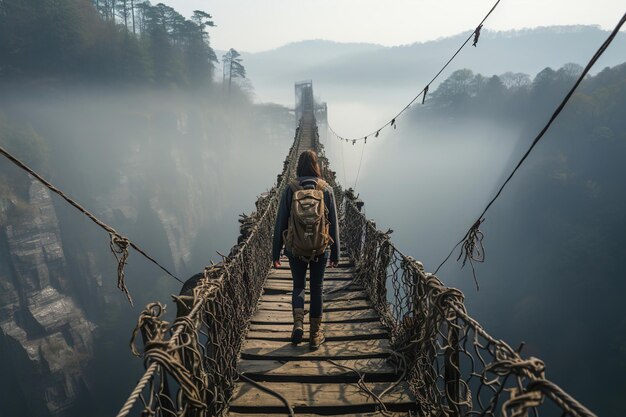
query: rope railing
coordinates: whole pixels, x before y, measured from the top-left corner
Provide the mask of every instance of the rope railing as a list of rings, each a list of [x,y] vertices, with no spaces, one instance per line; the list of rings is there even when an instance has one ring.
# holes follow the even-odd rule
[[[540,416],[540,410],[550,408],[545,403],[549,402],[559,411],[556,415],[579,417],[591,417],[595,415],[555,384],[545,378],[543,362],[536,358],[523,358],[520,353],[521,349],[516,350],[503,341],[493,337],[465,310],[463,293],[457,289],[447,287],[434,275],[425,272],[421,263],[403,254],[391,243],[390,234],[377,230],[375,224],[360,211],[361,203],[349,189],[344,194],[342,209],[342,239],[356,268],[355,280],[364,286],[373,305],[389,331],[394,351],[403,356],[407,365],[407,380],[425,415],[462,416],[501,416],[505,417]]]
[[[144,359],[146,370],[117,416],[124,417],[130,414],[156,416],[219,416],[224,414],[235,382],[238,378],[236,362],[248,324],[255,310],[266,277],[271,267],[271,241],[280,196],[289,179],[294,176],[302,130],[299,128],[275,186],[256,201],[256,212],[244,219],[240,241],[220,263],[205,268],[204,272],[193,277],[186,283],[180,295],[173,297],[177,307],[177,319],[171,324],[164,320],[164,307],[158,303],[149,304],[140,316],[131,341],[131,351]],[[143,345],[142,354],[135,344],[140,335]]]

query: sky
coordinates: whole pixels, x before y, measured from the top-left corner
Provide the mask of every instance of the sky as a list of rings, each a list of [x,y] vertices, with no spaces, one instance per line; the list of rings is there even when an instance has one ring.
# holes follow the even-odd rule
[[[190,16],[194,10],[199,9],[211,13],[217,26],[210,31],[212,46],[219,50],[235,49],[247,52],[257,52],[272,49],[291,42],[308,39],[324,39],[342,42],[364,42],[392,46],[427,41],[474,29],[496,0],[248,0],[162,0],[186,16]],[[626,9],[625,0],[502,0],[484,27],[491,30],[506,30],[555,25],[596,24],[606,29],[613,28]]]

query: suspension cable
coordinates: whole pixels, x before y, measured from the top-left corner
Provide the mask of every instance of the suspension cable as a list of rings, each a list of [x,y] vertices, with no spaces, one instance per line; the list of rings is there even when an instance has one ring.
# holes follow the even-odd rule
[[[347,137],[337,134],[329,124],[330,131],[339,139],[348,142],[352,141],[353,143],[362,140],[367,141],[367,137],[372,137],[377,138],[382,130],[390,126],[396,128],[396,122],[398,118],[409,109],[411,105],[421,97],[422,97],[422,105],[425,101],[425,99],[430,87],[457,56],[473,38],[472,46],[476,47],[480,36],[483,25],[502,0],[497,0],[473,31],[432,78],[420,92],[415,96],[389,121],[377,129],[365,135],[357,137]]]
[[[483,234],[479,229],[480,225],[485,221],[484,216],[494,203],[500,196],[505,188],[532,151],[560,114],[576,90],[593,66],[606,50],[615,38],[626,21],[626,12],[619,21],[614,29],[591,58],[574,84],[553,113],[546,124],[537,135],[527,150],[495,194],[460,241],[456,244],[434,272],[435,275],[443,265],[447,262],[458,247],[462,245],[461,252],[457,260],[463,259],[463,266],[468,260],[472,267],[475,282],[478,290],[478,283],[476,279],[473,262],[484,262],[484,252],[482,249],[482,240]]]
[[[132,305],[132,299],[125,283],[124,267],[127,262],[129,245],[145,258],[157,266],[168,275],[183,284],[183,282],[138,246],[127,238],[120,234],[112,227],[102,221],[40,175],[6,150],[0,146],[0,153],[6,158],[19,168],[31,175],[51,191],[58,195],[68,203],[86,216],[94,223],[110,234],[110,248],[115,257],[118,262],[118,287],[127,297]]]

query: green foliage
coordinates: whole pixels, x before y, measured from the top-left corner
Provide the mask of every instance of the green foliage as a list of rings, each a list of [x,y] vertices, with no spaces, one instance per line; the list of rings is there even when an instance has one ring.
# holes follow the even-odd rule
[[[186,19],[172,8],[160,3],[154,6],[149,3],[132,0],[73,0],[4,0],[0,7],[0,73],[6,82],[20,78],[65,78],[123,82],[169,84],[181,86],[208,86],[212,80],[216,58],[214,51],[210,46],[207,28],[215,26],[209,14],[197,10],[191,19]]]
[[[228,78],[229,93],[231,91],[231,87],[233,78],[246,78],[246,73],[245,68],[242,63],[242,59],[239,52],[232,48],[223,56],[223,79],[224,81]]]
[[[620,376],[626,364],[625,320],[622,314],[616,313],[626,290],[623,260],[626,255],[626,199],[622,169],[626,155],[626,63],[585,78],[568,104],[492,209],[484,227],[489,260],[479,272],[481,283],[481,301],[490,299],[488,312],[480,321],[502,338],[516,340],[522,335],[528,343],[526,351],[545,360],[553,379],[599,415],[625,415],[626,406],[615,399],[626,387]],[[434,120],[466,117],[490,124],[504,124],[512,131],[522,130],[518,145],[498,184],[505,178],[579,76],[582,67],[569,64],[557,70],[545,68],[530,82],[530,77],[509,73],[487,79],[479,75],[472,76],[482,87],[473,89],[467,72],[457,74],[412,115],[422,123]],[[460,94],[451,88],[462,80],[464,102],[454,101]],[[506,320],[497,315],[502,311],[512,312]],[[586,362],[573,370],[570,364]],[[502,140],[516,140],[512,136]]]
[[[555,71],[551,68],[546,68],[538,73],[532,81],[528,74],[508,72],[501,75],[494,75],[488,78],[480,74],[474,74],[470,69],[462,69],[454,72],[426,99],[426,106],[413,112],[413,118],[426,120],[431,116],[460,117],[500,117],[507,121],[528,122],[532,125],[545,121],[547,116],[553,111],[583,70],[578,64],[567,64]],[[571,121],[577,125],[588,125],[591,112],[599,112],[612,121],[623,120],[614,113],[624,104],[623,84],[624,80],[624,65],[606,69],[595,77],[588,77],[568,106],[582,112],[581,117]],[[590,89],[594,89],[593,95],[588,94]],[[585,101],[586,110],[581,109]]]

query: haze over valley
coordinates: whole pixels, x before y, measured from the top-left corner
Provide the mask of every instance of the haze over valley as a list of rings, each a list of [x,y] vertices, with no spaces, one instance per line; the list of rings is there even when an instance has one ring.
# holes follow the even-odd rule
[[[383,126],[419,92],[471,32],[393,47],[367,42],[340,42],[318,39],[286,39],[284,46],[259,52],[212,48],[211,37],[223,22],[203,11],[186,17],[167,5],[144,3],[132,18],[108,11],[108,1],[71,0],[60,2],[0,1],[0,144],[108,224],[146,250],[184,281],[230,252],[240,233],[240,215],[254,212],[256,197],[273,188],[295,134],[294,81],[312,80],[317,103],[327,103],[329,125],[342,136],[359,138]],[[480,291],[476,290],[470,267],[456,263],[457,251],[438,274],[442,282],[464,291],[469,312],[491,333],[516,347],[524,340],[524,357],[537,356],[547,363],[548,376],[600,416],[626,415],[621,395],[626,389],[626,315],[619,310],[626,272],[626,201],[622,166],[626,156],[626,34],[622,31],[575,93],[571,102],[489,213],[484,224],[485,263],[475,265]],[[467,46],[431,87],[423,105],[420,100],[378,136],[354,143],[340,140],[320,123],[320,136],[331,165],[344,189],[353,187],[365,203],[365,212],[381,230],[393,229],[392,240],[404,253],[423,262],[427,271],[433,271],[472,224],[609,32],[596,25],[573,25],[497,31],[485,26],[476,47]],[[112,416],[117,412],[143,370],[142,360],[131,356],[128,341],[142,307],[155,300],[168,305],[168,320],[176,311],[169,295],[180,292],[180,284],[131,250],[125,281],[135,302],[132,307],[117,288],[115,260],[111,253],[108,234],[5,159],[0,162],[0,370],[0,415],[10,417]]]

